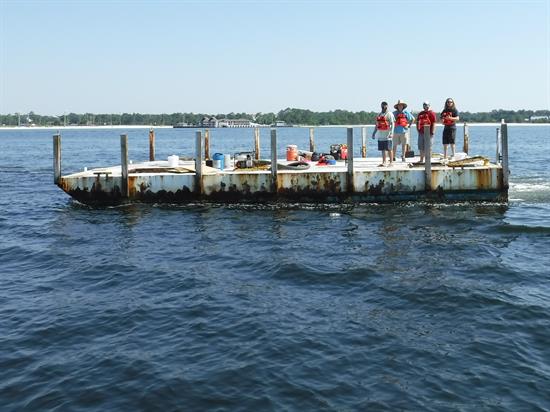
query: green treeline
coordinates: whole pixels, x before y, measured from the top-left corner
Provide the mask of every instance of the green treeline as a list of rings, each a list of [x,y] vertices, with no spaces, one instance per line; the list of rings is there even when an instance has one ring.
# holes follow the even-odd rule
[[[247,119],[256,123],[266,125],[271,125],[278,121],[282,121],[289,125],[325,125],[374,124],[377,113],[364,111],[354,112],[343,110],[337,110],[325,112],[315,112],[307,109],[287,108],[276,113],[258,113],[254,114],[240,113],[216,114],[177,113],[167,114],[152,114],[130,113],[115,114],[71,113],[54,116],[46,116],[37,114],[33,112],[22,114],[17,113],[4,115],[0,115],[0,125],[5,126],[32,125],[41,126],[86,125],[174,125],[178,123],[186,123],[190,125],[199,125],[203,118],[214,117],[218,119]],[[460,112],[461,121],[473,123],[481,123],[500,122],[502,118],[509,123],[550,123],[550,110],[544,110],[493,110],[489,112]]]

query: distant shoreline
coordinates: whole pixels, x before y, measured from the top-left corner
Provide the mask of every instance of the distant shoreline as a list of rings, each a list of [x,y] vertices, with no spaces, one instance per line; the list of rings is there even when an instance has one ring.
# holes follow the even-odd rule
[[[104,126],[22,126],[0,126],[0,130],[18,130],[22,131],[37,130],[83,130],[106,129],[172,129],[174,126],[134,125],[108,125]],[[353,125],[317,125],[319,126],[304,125],[290,126],[296,128],[343,128],[352,127],[356,128],[361,127],[373,127],[373,124],[357,124]],[[524,126],[531,127],[550,126],[550,123],[506,123],[510,126]],[[497,127],[502,123],[494,123],[466,123],[470,126],[479,126],[486,127],[490,126]],[[242,128],[207,128],[210,129],[252,129],[255,127],[244,127]],[[204,127],[196,126],[198,127],[190,127],[187,129],[208,129]],[[464,123],[458,123],[457,127],[463,127]],[[258,126],[262,128],[271,128],[271,126]],[[438,127],[443,126],[438,123]],[[278,129],[276,126],[274,129]]]

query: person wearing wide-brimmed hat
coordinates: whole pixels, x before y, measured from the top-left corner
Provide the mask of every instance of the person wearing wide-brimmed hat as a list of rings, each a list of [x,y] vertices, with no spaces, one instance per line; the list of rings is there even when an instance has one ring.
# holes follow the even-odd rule
[[[425,125],[430,127],[430,138],[432,142],[431,146],[433,146],[433,138],[435,130],[436,122],[436,115],[431,109],[430,103],[427,101],[423,101],[423,111],[420,112],[417,117],[418,146],[420,154],[420,163],[424,162],[425,147],[424,146],[425,141],[424,130]]]
[[[402,152],[402,161],[405,161],[406,146],[410,144],[410,135],[409,131],[410,127],[414,122],[415,118],[410,112],[406,110],[407,104],[402,100],[400,98],[394,106],[395,110],[393,114],[395,118],[395,124],[393,138],[393,156],[395,161],[397,154],[397,149],[401,144]]]
[[[388,155],[389,165],[392,166],[392,139],[394,124],[394,117],[391,111],[388,110],[388,103],[384,101],[381,104],[381,111],[377,116],[374,130],[372,134],[372,138],[378,137],[378,148],[382,153],[382,163],[378,166],[386,166],[386,154]]]

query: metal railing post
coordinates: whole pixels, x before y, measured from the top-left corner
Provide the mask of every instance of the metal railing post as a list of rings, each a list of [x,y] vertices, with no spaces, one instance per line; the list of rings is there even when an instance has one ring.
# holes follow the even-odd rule
[[[196,131],[195,166],[195,193],[201,196],[202,192],[202,176],[203,172],[202,163],[202,131]]]
[[[57,134],[53,136],[53,158],[54,180],[55,185],[59,185],[61,181],[61,134]]]
[[[423,138],[424,140],[424,147],[425,169],[425,191],[432,191],[431,183],[431,179],[432,175],[431,170],[431,157],[432,153],[430,129],[430,125],[425,125],[424,128]]]
[[[128,138],[127,134],[120,135],[121,153],[121,195],[124,199],[129,197],[129,184],[128,161]]]
[[[271,129],[271,173],[272,185],[271,190],[275,195],[278,191],[278,181],[277,176],[278,172],[277,163],[277,133],[276,129]]]
[[[354,164],[353,155],[354,151],[353,144],[353,128],[347,128],[347,185],[347,189],[348,193],[354,193]]]

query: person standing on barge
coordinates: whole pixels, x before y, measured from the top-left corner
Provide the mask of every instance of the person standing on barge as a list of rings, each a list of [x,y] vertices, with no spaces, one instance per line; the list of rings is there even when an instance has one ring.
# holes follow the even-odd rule
[[[415,118],[410,112],[406,110],[407,104],[403,101],[400,98],[394,106],[395,110],[393,114],[395,118],[395,124],[393,138],[393,160],[396,160],[398,146],[401,145],[402,151],[402,161],[405,162],[405,156],[408,144],[410,146],[410,127],[414,122]]]
[[[435,113],[431,110],[429,101],[425,101],[423,104],[423,110],[418,115],[417,120],[418,142],[418,146],[420,157],[420,163],[424,162],[425,154],[425,147],[424,128],[426,125],[430,126],[430,138],[432,142],[431,146],[433,146],[433,138],[435,130],[436,122],[436,117]]]
[[[445,106],[443,110],[440,115],[440,119],[441,119],[444,126],[442,141],[444,148],[444,158],[447,159],[447,148],[449,144],[451,148],[452,157],[456,156],[455,155],[456,124],[459,119],[459,115],[454,102],[453,98],[448,98],[445,103]]]
[[[392,138],[395,120],[392,112],[388,111],[388,103],[384,101],[381,104],[381,110],[376,119],[376,124],[372,136],[373,140],[377,134],[378,148],[382,153],[382,163],[378,166],[386,166],[386,154],[388,155],[389,165],[392,166]]]

